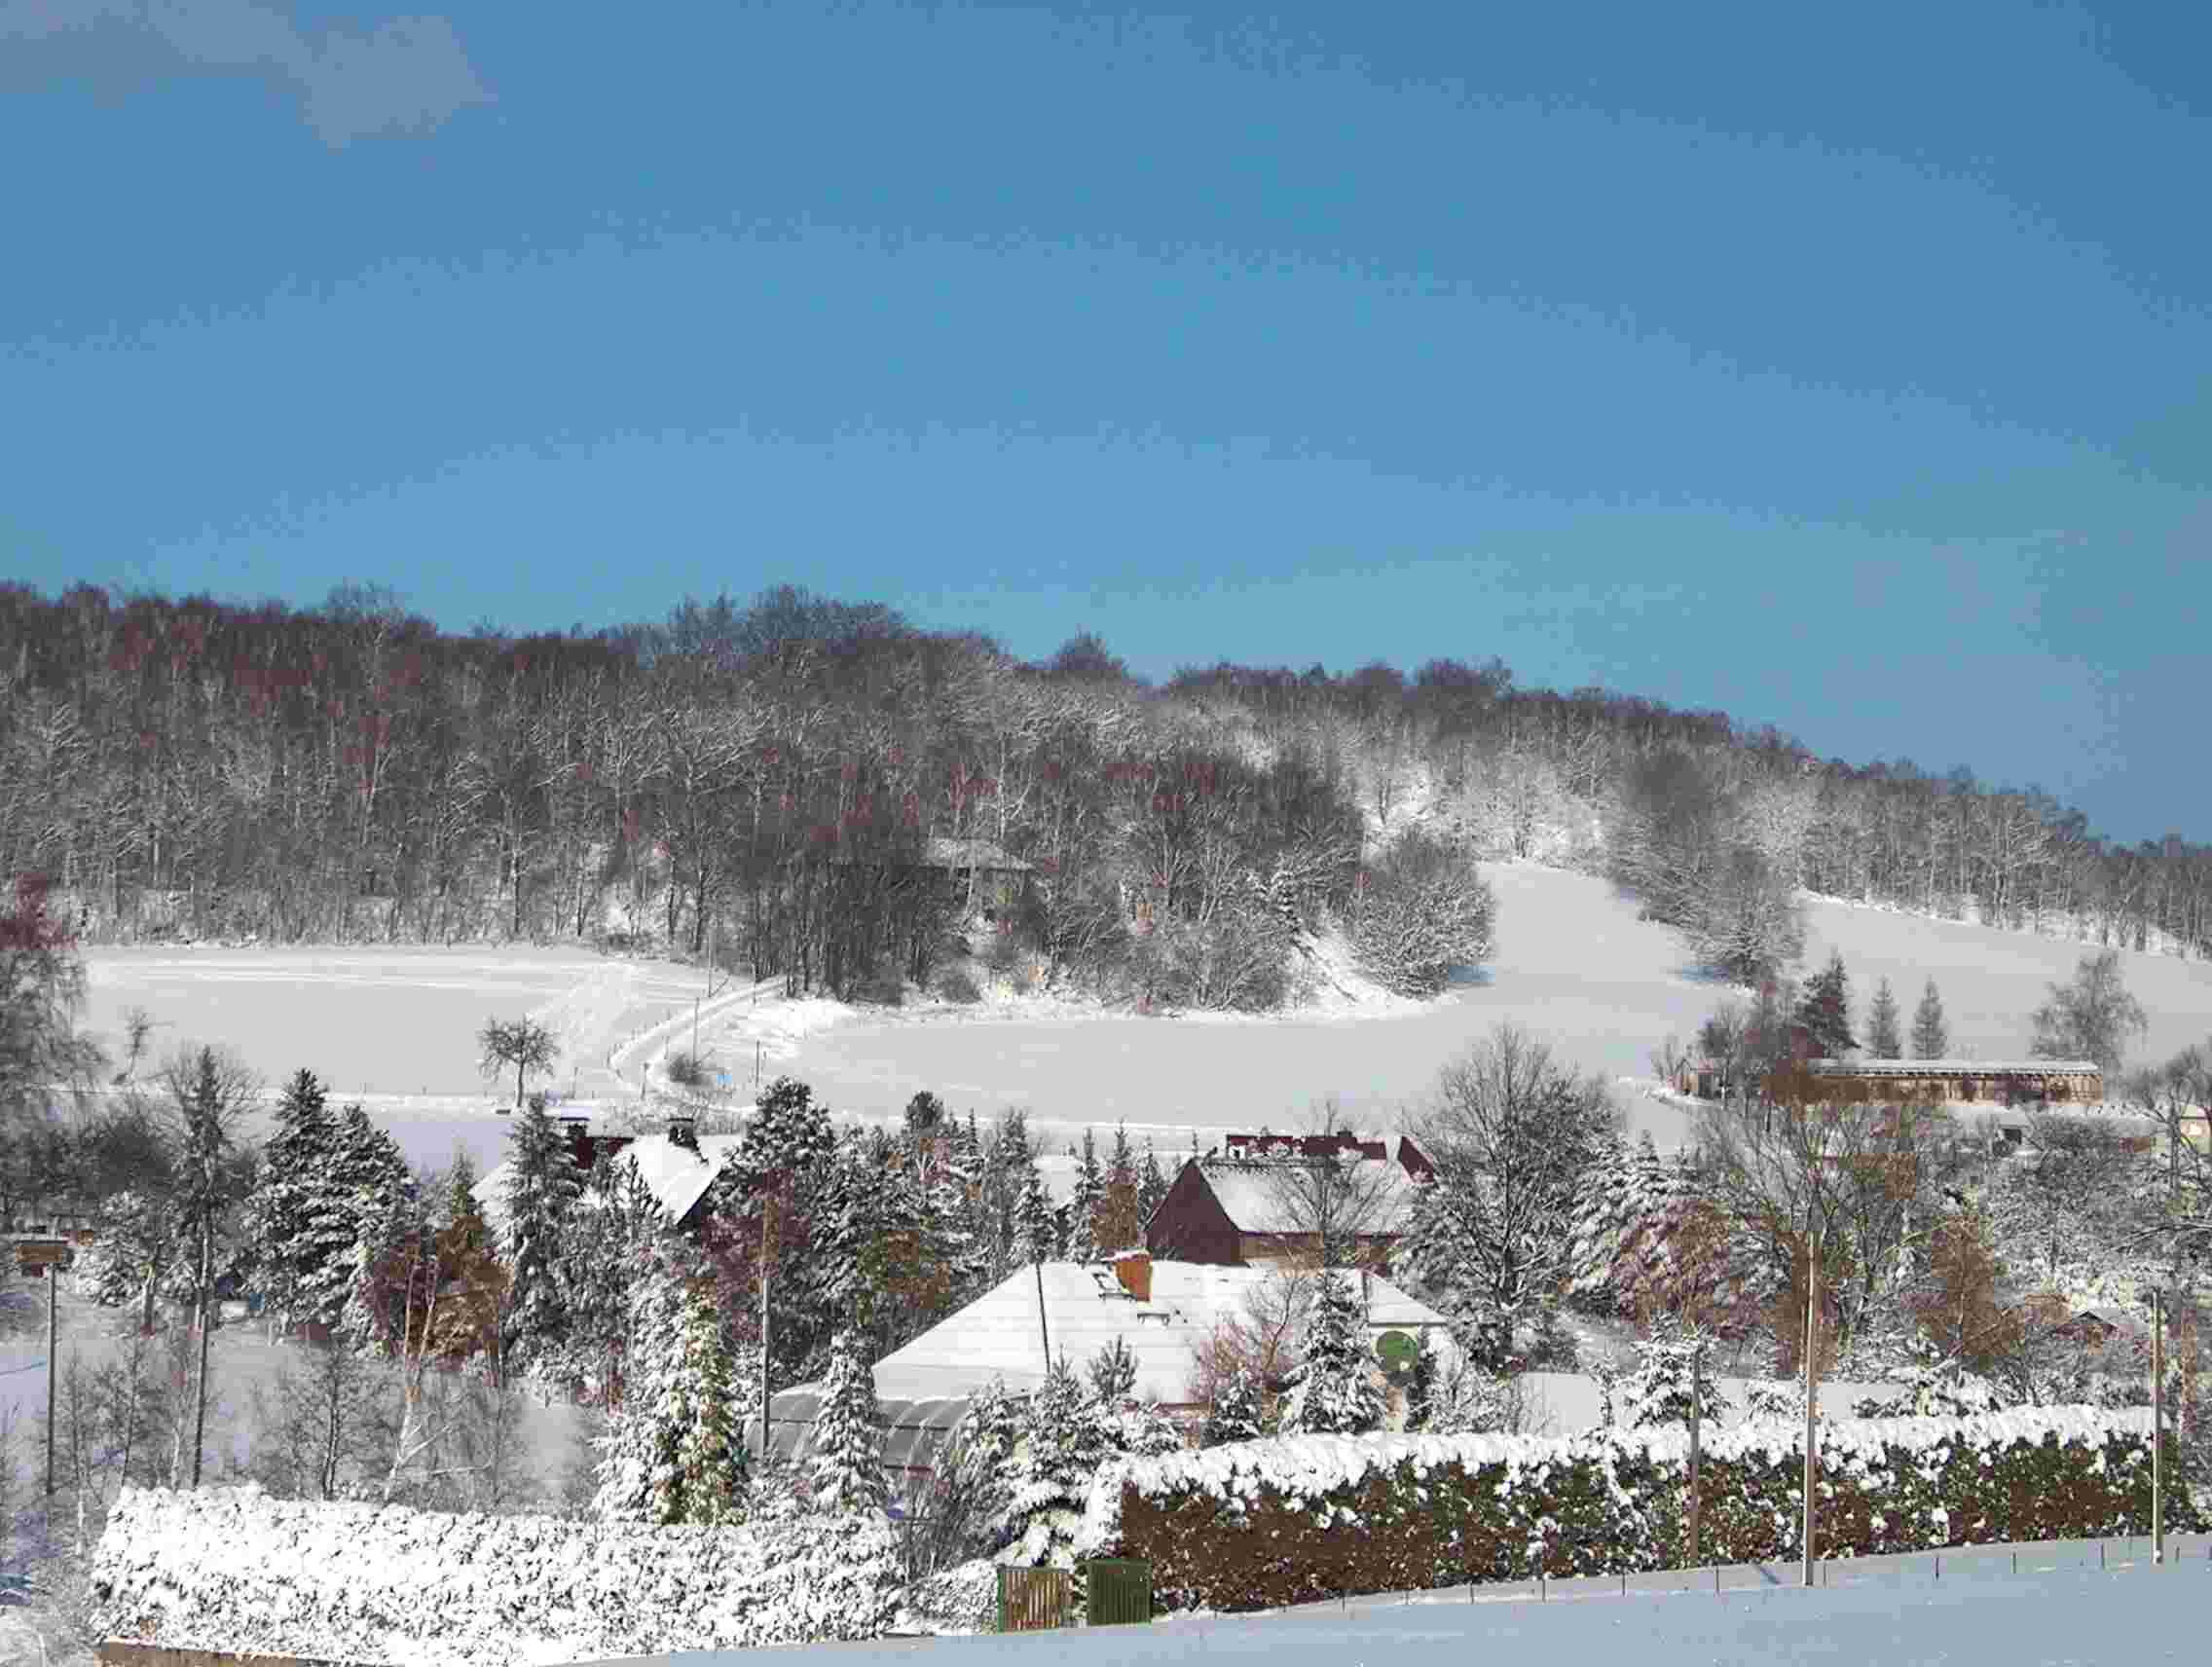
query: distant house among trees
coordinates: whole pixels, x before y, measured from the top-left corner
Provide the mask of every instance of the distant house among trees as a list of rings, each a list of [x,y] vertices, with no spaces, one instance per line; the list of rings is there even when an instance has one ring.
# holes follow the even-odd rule
[[[1908,1060],[1810,1058],[1801,1066],[1819,1085],[1842,1098],[1945,1104],[1997,1103],[2009,1106],[2036,1103],[2095,1104],[2106,1098],[2103,1073],[2095,1061],[2053,1059],[2010,1060],[1923,1059]],[[1678,1065],[1670,1083],[1677,1092],[1708,1099],[1725,1095],[1735,1086],[1725,1065],[1710,1059],[1690,1059]]]
[[[1009,908],[1017,900],[1036,865],[1006,851],[999,843],[985,837],[930,835],[914,853],[892,856],[869,855],[866,848],[840,851],[830,859],[837,867],[872,867],[925,876],[935,881],[947,896],[995,908]]]
[[[1417,1186],[1432,1172],[1429,1161],[1411,1140],[1401,1137],[1394,1157],[1381,1138],[1346,1133],[1303,1135],[1229,1134],[1222,1148],[1187,1162],[1146,1225],[1146,1245],[1154,1256],[1215,1266],[1322,1262],[1386,1268],[1410,1222]]]

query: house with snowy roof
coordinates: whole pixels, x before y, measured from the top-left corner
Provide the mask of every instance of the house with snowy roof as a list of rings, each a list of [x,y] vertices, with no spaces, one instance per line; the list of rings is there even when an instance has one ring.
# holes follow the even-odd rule
[[[1196,1388],[1200,1352],[1226,1324],[1252,1319],[1252,1305],[1279,1269],[1165,1262],[1137,1250],[1102,1263],[1050,1262],[1019,1270],[958,1312],[874,1364],[876,1397],[886,1419],[885,1464],[897,1477],[925,1477],[970,1398],[995,1382],[1023,1393],[1043,1383],[1050,1362],[1064,1358],[1079,1369],[1118,1343],[1127,1350],[1136,1369],[1134,1392],[1180,1422],[1194,1424],[1205,1411]],[[1360,1282],[1371,1337],[1399,1332],[1428,1348],[1450,1348],[1447,1317],[1379,1277],[1339,1269],[1328,1277]],[[821,1389],[809,1385],[772,1397],[770,1438],[779,1453],[803,1457],[810,1441]],[[758,1451],[758,1416],[750,1421],[748,1441]]]
[[[578,1167],[587,1170],[593,1162],[632,1162],[671,1224],[684,1232],[698,1227],[700,1207],[725,1156],[742,1144],[742,1134],[698,1134],[694,1121],[678,1116],[664,1131],[637,1136],[609,1136],[605,1150],[594,1149]],[[502,1225],[511,1162],[492,1167],[476,1184],[472,1191],[487,1221],[498,1232]]]
[[[1155,1257],[1231,1267],[1319,1260],[1324,1226],[1352,1240],[1360,1266],[1384,1270],[1409,1225],[1419,1185],[1430,1171],[1427,1158],[1402,1138],[1396,1157],[1382,1155],[1383,1143],[1355,1136],[1327,1136],[1327,1150],[1310,1152],[1303,1141],[1285,1135],[1272,1146],[1262,1137],[1232,1137],[1230,1147],[1187,1162],[1146,1224],[1146,1246]]]

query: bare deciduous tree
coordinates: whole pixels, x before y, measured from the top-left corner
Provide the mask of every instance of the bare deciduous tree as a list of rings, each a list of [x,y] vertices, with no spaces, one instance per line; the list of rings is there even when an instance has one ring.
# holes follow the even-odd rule
[[[2038,1058],[2093,1059],[2109,1078],[2119,1074],[2128,1037],[2147,1034],[2150,1018],[2141,1003],[2126,990],[2119,950],[2108,949],[2082,957],[2070,983],[2048,985],[2048,999],[2035,1011],[2031,1056]]]
[[[1419,1278],[1475,1323],[1490,1328],[1497,1354],[1509,1352],[1512,1328],[1520,1317],[1549,1309],[1569,1271],[1572,1210],[1604,1138],[1618,1130],[1620,1115],[1599,1078],[1576,1076],[1549,1048],[1514,1025],[1503,1024],[1444,1067],[1427,1097],[1407,1118],[1412,1134],[1436,1168],[1418,1205],[1413,1250]]]
[[[477,1035],[481,1053],[478,1068],[487,1079],[496,1078],[509,1069],[515,1070],[517,1084],[516,1108],[522,1107],[527,1074],[549,1072],[559,1054],[559,1044],[545,1027],[528,1017],[509,1020],[490,1019]]]

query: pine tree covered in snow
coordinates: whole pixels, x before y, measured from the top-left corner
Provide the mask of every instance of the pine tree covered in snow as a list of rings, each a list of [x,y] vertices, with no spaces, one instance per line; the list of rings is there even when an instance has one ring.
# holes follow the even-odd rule
[[[504,1205],[503,1248],[513,1283],[501,1353],[513,1366],[526,1366],[560,1347],[568,1328],[560,1278],[561,1249],[569,1217],[583,1188],[564,1133],[545,1111],[542,1100],[534,1096],[510,1129]]]
[[[1079,1262],[1095,1262],[1102,1248],[1097,1238],[1099,1219],[1106,1198],[1105,1175],[1099,1160],[1094,1132],[1087,1126],[1083,1138],[1074,1185],[1067,1206],[1067,1259]]]
[[[809,1085],[788,1076],[776,1079],[760,1096],[738,1148],[725,1167],[732,1181],[746,1193],[756,1191],[778,1177],[791,1177],[802,1193],[811,1178],[825,1171],[835,1153],[837,1142],[829,1108],[816,1102]]]
[[[1711,1340],[1701,1331],[1666,1315],[1655,1319],[1649,1337],[1637,1341],[1637,1365],[1625,1373],[1609,1374],[1606,1380],[1614,1426],[1630,1429],[1689,1424],[1693,1403],[1701,1420],[1711,1421],[1721,1407],[1711,1367]]]
[[[558,1278],[567,1326],[560,1352],[543,1362],[556,1380],[582,1390],[588,1400],[606,1401],[615,1390],[628,1342],[630,1288],[645,1255],[666,1224],[661,1208],[630,1156],[623,1154],[593,1167],[582,1204],[563,1216]]]
[[[1462,1348],[1439,1370],[1419,1429],[1434,1434],[1484,1434],[1505,1432],[1513,1427],[1508,1381],[1491,1370]]]
[[[1097,1402],[1064,1357],[1055,1362],[1029,1400],[1021,1439],[1012,1462],[1006,1524],[1015,1537],[1001,1561],[1022,1566],[1072,1566],[1075,1538],[1094,1477],[1113,1452]]]
[[[844,1329],[836,1335],[816,1419],[807,1470],[809,1500],[816,1510],[830,1513],[882,1510],[888,1488],[883,1467],[884,1432],[870,1366],[864,1350],[864,1339],[857,1330]]]
[[[356,1102],[346,1107],[336,1123],[319,1187],[309,1189],[305,1232],[311,1259],[300,1288],[301,1317],[337,1329],[350,1327],[356,1336],[375,1334],[361,1311],[358,1288],[366,1269],[403,1236],[414,1219],[412,1175],[395,1139],[370,1123],[365,1109]]]
[[[1026,1400],[1010,1392],[1002,1380],[995,1380],[970,1397],[968,1407],[947,1442],[932,1483],[931,1513],[966,1537],[979,1553],[997,1552],[1010,1534],[1008,1508],[1027,1408]]]
[[[1249,1365],[1239,1364],[1235,1370],[1217,1379],[1215,1390],[1200,1430],[1200,1446],[1210,1447],[1232,1442],[1259,1439],[1263,1432],[1261,1389]]]
[[[1867,1018],[1865,1051],[1874,1059],[1900,1059],[1903,1056],[1903,1046],[1900,1011],[1889,980],[1886,976],[1878,982]]]
[[[1050,1199],[1037,1170],[1033,1167],[1024,1171],[1014,1214],[1011,1259],[1014,1267],[1018,1268],[1056,1258],[1057,1229]]]
[[[1332,1273],[1320,1278],[1308,1316],[1303,1357],[1291,1373],[1280,1425],[1285,1434],[1354,1434],[1376,1429],[1383,1420],[1384,1400],[1369,1344],[1365,1307],[1356,1273]]]
[[[630,1341],[622,1397],[599,1441],[598,1488],[592,1510],[601,1520],[661,1524],[732,1522],[741,1519],[748,1492],[747,1458],[741,1435],[750,1387],[740,1376],[710,1299],[665,1255],[653,1254],[635,1282],[630,1310]]]
[[[1139,1173],[1133,1145],[1124,1125],[1118,1125],[1104,1175],[1104,1198],[1096,1214],[1094,1236],[1099,1253],[1107,1254],[1143,1245],[1143,1239]]]
[[[674,1460],[681,1521],[705,1526],[741,1521],[748,1495],[747,1455],[742,1436],[747,1388],[738,1374],[717,1312],[703,1288],[687,1287],[682,1311],[682,1339],[666,1413],[676,1434]]]
[[[338,1132],[322,1086],[312,1071],[301,1069],[287,1081],[275,1112],[275,1126],[263,1149],[257,1184],[246,1207],[246,1233],[257,1256],[260,1288],[272,1310],[289,1323],[300,1317],[325,1265],[347,1246],[323,1241],[316,1234],[318,1191],[326,1186]]]
[[[1138,1176],[1137,1193],[1138,1223],[1140,1234],[1172,1185],[1161,1169],[1155,1147],[1148,1137],[1144,1161]]]
[[[1851,1029],[1848,976],[1839,951],[1835,951],[1823,969],[1806,980],[1798,1002],[1795,1020],[1808,1039],[1818,1056],[1839,1058],[1859,1047]]]
[[[1949,1046],[1949,1033],[1940,995],[1932,977],[1927,982],[1914,1016],[1911,1037],[1914,1057],[1918,1059],[1941,1058],[1946,1056]]]

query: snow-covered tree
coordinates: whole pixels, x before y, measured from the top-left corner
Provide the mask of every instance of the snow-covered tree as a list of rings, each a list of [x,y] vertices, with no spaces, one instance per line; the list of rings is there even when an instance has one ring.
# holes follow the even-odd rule
[[[1885,976],[1878,982],[1867,1017],[1865,1052],[1873,1059],[1899,1059],[1904,1056],[1900,1011],[1889,979]]]
[[[816,1421],[808,1464],[808,1488],[811,1504],[824,1513],[881,1510],[888,1493],[884,1471],[882,1418],[861,1333],[845,1328],[836,1335]]]
[[[1919,1060],[1945,1057],[1949,1045],[1948,1030],[1941,999],[1935,981],[1932,977],[1927,982],[1913,1019],[1911,1035],[1913,1056]]]
[[[1096,1401],[1064,1357],[1054,1363],[1029,1400],[1020,1441],[1011,1462],[1006,1524],[1014,1538],[1001,1560],[1022,1566],[1072,1566],[1075,1538],[1094,1477],[1112,1453]]]
[[[1083,1136],[1074,1187],[1067,1204],[1067,1257],[1075,1262],[1095,1262],[1101,1250],[1097,1236],[1100,1214],[1106,1199],[1105,1175],[1099,1160],[1094,1132],[1087,1126]]]
[[[1849,982],[1840,951],[1833,951],[1825,966],[1806,980],[1799,1000],[1795,1020],[1818,1057],[1842,1057],[1859,1046],[1851,1030]]]
[[[1711,1370],[1711,1340],[1700,1330],[1664,1314],[1655,1319],[1649,1336],[1637,1342],[1637,1364],[1627,1372],[1609,1375],[1604,1381],[1615,1426],[1631,1429],[1689,1424],[1694,1403],[1700,1420],[1713,1421],[1721,1405]]]
[[[2030,1056],[2041,1058],[2093,1059],[2109,1079],[2117,1076],[2123,1060],[2127,1038],[2148,1033],[2149,1016],[2142,1004],[2126,989],[2120,950],[2107,949],[2083,956],[2069,984],[2049,983],[2047,1000],[2034,1012]]]
[[[1946,1357],[1925,1340],[1917,1344],[1909,1363],[1889,1369],[1884,1375],[1888,1387],[1883,1393],[1860,1399],[1853,1407],[1854,1418],[1926,1417],[1967,1417],[2004,1410],[2011,1403],[1995,1383],[1971,1371],[1956,1357]]]
[[[1011,1248],[1012,1264],[1017,1268],[1056,1258],[1057,1231],[1049,1196],[1036,1169],[1032,1167],[1023,1174],[1014,1221],[1014,1237]]]
[[[364,1269],[402,1236],[405,1225],[397,1220],[410,1207],[415,1186],[403,1153],[388,1133],[374,1127],[360,1103],[349,1104],[335,1123],[320,1172],[305,1191],[305,1219],[301,1232],[303,1274],[299,1290],[299,1317],[335,1329],[347,1325],[350,1310],[357,1322],[356,1286]]]
[[[319,1195],[329,1186],[338,1130],[328,1111],[325,1090],[312,1071],[302,1068],[286,1083],[275,1112],[275,1126],[263,1148],[256,1187],[246,1205],[246,1233],[255,1249],[260,1287],[270,1307],[289,1324],[301,1317],[311,1290],[329,1284],[324,1270],[350,1247],[343,1240],[328,1238],[337,1218],[318,1209]]]
[[[1510,1381],[1492,1371],[1479,1356],[1464,1348],[1456,1350],[1438,1373],[1419,1428],[1434,1434],[1488,1434],[1513,1431],[1516,1424]]]
[[[1219,1379],[1200,1430],[1200,1445],[1210,1447],[1232,1442],[1257,1439],[1263,1434],[1261,1387],[1249,1366],[1239,1364],[1235,1370]]]
[[[1385,1403],[1368,1339],[1367,1319],[1357,1273],[1331,1273],[1319,1279],[1309,1315],[1302,1360],[1291,1372],[1280,1424],[1284,1433],[1361,1433],[1381,1426]]]
[[[630,1287],[642,1255],[666,1226],[664,1213],[627,1152],[594,1167],[582,1204],[562,1216],[558,1278],[567,1327],[560,1355],[544,1362],[556,1379],[583,1390],[589,1400],[607,1401],[615,1395],[628,1341]]]
[[[741,1435],[749,1387],[741,1382],[709,1297],[666,1255],[645,1254],[632,1292],[630,1347],[622,1397],[597,1443],[600,1453],[594,1513],[602,1520],[663,1524],[730,1522],[741,1518],[747,1493],[747,1458]]]
[[[1138,1223],[1140,1234],[1169,1190],[1171,1183],[1161,1169],[1154,1143],[1148,1137],[1144,1161],[1138,1176],[1137,1189]]]
[[[513,1282],[501,1355],[513,1365],[522,1366],[558,1347],[568,1331],[560,1281],[561,1247],[568,1218],[582,1189],[577,1170],[563,1130],[551,1120],[540,1099],[533,1098],[510,1129],[502,1246]]]

